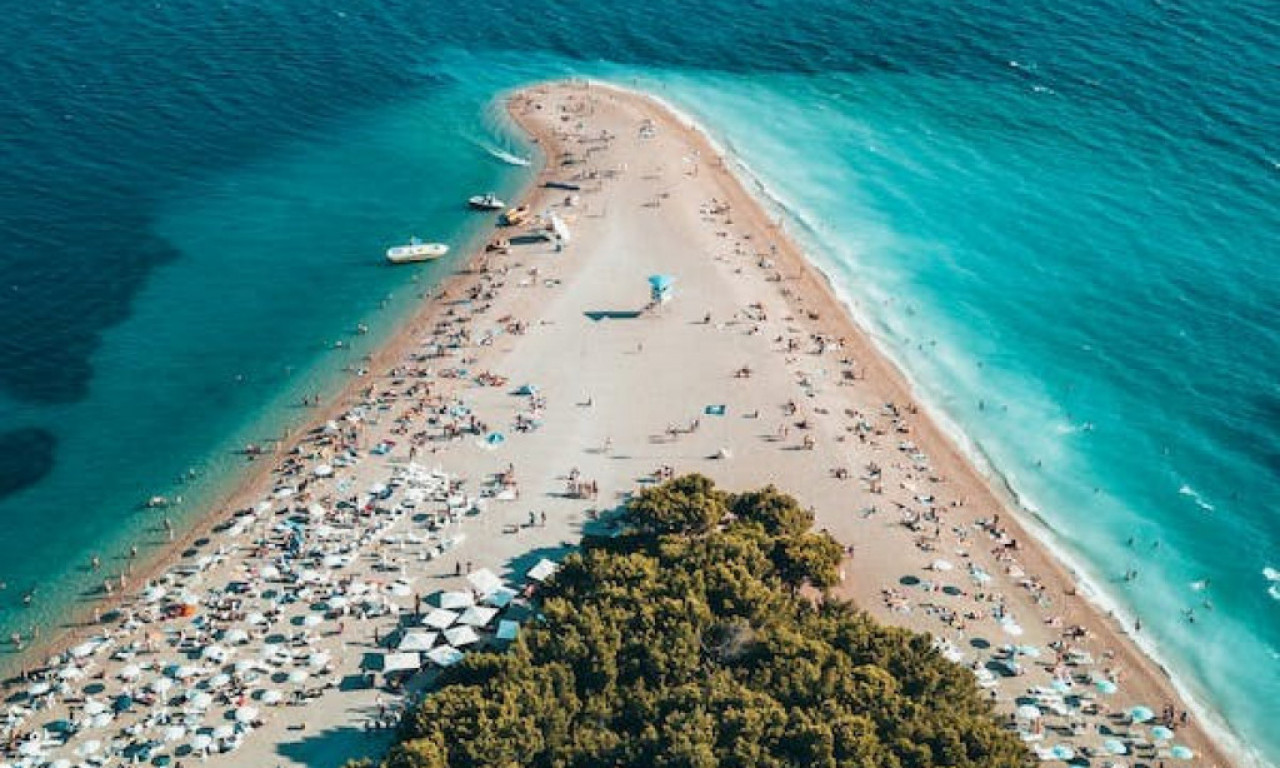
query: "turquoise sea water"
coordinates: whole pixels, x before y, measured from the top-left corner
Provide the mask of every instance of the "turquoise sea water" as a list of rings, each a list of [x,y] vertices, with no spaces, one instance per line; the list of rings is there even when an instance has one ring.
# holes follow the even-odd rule
[[[705,125],[761,186],[870,329],[967,446],[1036,511],[1046,535],[1116,611],[1143,619],[1142,637],[1185,685],[1267,764],[1280,763],[1270,704],[1280,684],[1280,321],[1280,107],[1273,95],[1280,23],[1272,4],[1121,0],[962,6],[930,0],[847,8],[832,3],[606,2],[586,5],[406,3],[320,8],[293,0],[207,5],[175,0],[92,8],[55,3],[17,9],[0,35],[10,56],[0,66],[0,445],[0,623],[5,634],[52,622],[98,578],[83,567],[98,552],[112,569],[131,542],[157,543],[162,514],[138,508],[152,494],[183,495],[176,520],[205,510],[245,461],[233,452],[307,416],[294,405],[303,393],[331,390],[447,267],[384,269],[380,251],[412,234],[465,246],[482,225],[458,204],[475,191],[515,192],[526,172],[495,160],[486,147],[525,152],[493,106],[499,92],[544,77],[585,74],[650,88]]]

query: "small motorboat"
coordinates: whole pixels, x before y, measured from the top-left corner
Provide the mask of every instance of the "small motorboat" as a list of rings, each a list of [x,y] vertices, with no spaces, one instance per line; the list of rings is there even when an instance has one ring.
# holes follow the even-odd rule
[[[509,226],[517,226],[526,221],[530,214],[530,208],[526,205],[522,205],[511,209],[505,212],[502,217],[502,223]]]
[[[388,249],[386,253],[387,260],[394,264],[412,263],[430,261],[441,257],[448,253],[449,247],[442,243],[424,243],[415,237],[407,245],[397,246]]]
[[[492,193],[485,193],[487,194],[470,197],[468,201],[469,206],[473,209],[489,211],[503,209],[506,204]]]

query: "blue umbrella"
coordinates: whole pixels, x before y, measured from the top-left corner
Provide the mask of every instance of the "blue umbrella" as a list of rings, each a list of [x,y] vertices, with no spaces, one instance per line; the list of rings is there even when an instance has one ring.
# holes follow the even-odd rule
[[[1172,730],[1159,724],[1151,729],[1151,734],[1154,739],[1158,741],[1166,741],[1170,740],[1175,736]]]
[[[502,443],[505,441],[505,437],[502,433],[496,432],[491,432],[485,439],[489,445],[497,445]]]
[[[1118,687],[1114,682],[1104,679],[1096,682],[1095,686],[1099,692],[1110,695],[1117,693]]]
[[[1054,678],[1050,684],[1050,687],[1055,691],[1059,693],[1065,693],[1069,691],[1071,687],[1069,683],[1059,678]]]
[[[1112,754],[1119,755],[1123,755],[1128,753],[1128,748],[1122,741],[1112,738],[1104,741],[1103,746],[1106,751]]]
[[[1133,722],[1138,723],[1143,723],[1155,719],[1155,714],[1150,708],[1143,706],[1135,706],[1129,710],[1129,715]]]
[[[1177,745],[1170,749],[1170,756],[1176,759],[1183,760],[1188,760],[1194,757],[1192,750],[1185,746]]]
[[[668,289],[675,282],[674,278],[668,275],[657,274],[649,276],[648,280],[650,284],[655,290],[664,291]]]
[[[1050,752],[1055,759],[1063,761],[1067,761],[1072,760],[1075,756],[1075,751],[1069,746],[1065,744],[1058,744],[1051,748]]]

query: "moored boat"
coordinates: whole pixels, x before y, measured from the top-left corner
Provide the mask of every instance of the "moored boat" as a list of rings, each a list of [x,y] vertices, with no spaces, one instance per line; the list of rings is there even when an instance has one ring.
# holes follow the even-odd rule
[[[397,246],[388,249],[386,253],[387,260],[394,264],[422,262],[437,259],[448,253],[449,247],[442,243],[424,243],[415,237],[407,245]]]
[[[468,203],[471,208],[479,210],[501,210],[506,204],[492,193],[470,197]]]

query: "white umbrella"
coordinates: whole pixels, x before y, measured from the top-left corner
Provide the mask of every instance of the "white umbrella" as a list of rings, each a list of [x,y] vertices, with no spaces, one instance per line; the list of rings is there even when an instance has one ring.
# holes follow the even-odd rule
[[[249,635],[244,629],[238,628],[234,628],[225,632],[224,639],[227,643],[234,644],[241,644],[246,643],[249,639]]]
[[[305,682],[309,677],[309,673],[303,669],[296,669],[289,673],[288,680],[291,683],[297,684]]]
[[[252,722],[258,718],[259,712],[257,708],[250,706],[245,706],[237,709],[234,714],[234,718],[238,723],[247,724]]]
[[[224,662],[229,655],[228,649],[217,645],[208,645],[202,649],[201,657],[218,663]]]
[[[87,757],[95,754],[101,750],[102,744],[100,740],[94,739],[89,739],[82,744],[74,751],[78,756]]]
[[[477,642],[479,637],[471,626],[460,625],[444,631],[444,636],[449,645],[459,647],[471,644]]]
[[[31,696],[41,696],[49,692],[52,688],[51,684],[42,680],[30,686],[26,692]]]
[[[247,615],[246,618],[246,622],[251,625],[259,625],[266,624],[267,621],[265,615],[259,612],[255,612]]]
[[[63,758],[54,761],[48,764],[48,768],[73,768],[73,765],[70,760]]]
[[[308,660],[309,665],[315,668],[323,667],[329,663],[332,657],[328,652],[319,652],[311,655]]]
[[[261,700],[264,704],[271,705],[278,704],[283,698],[282,693],[276,689],[267,689],[262,693]]]
[[[141,668],[136,664],[129,664],[122,668],[117,675],[121,680],[130,680],[138,678],[141,674]]]
[[[163,733],[163,737],[166,742],[178,741],[185,738],[187,731],[185,727],[178,725],[171,725],[166,727]]]
[[[174,684],[172,680],[168,678],[162,677],[151,682],[148,687],[153,691],[160,694],[163,694],[172,689]]]
[[[191,746],[194,751],[201,752],[208,750],[212,746],[213,740],[211,736],[207,734],[198,734],[191,740]]]
[[[303,620],[303,624],[308,627],[316,627],[325,621],[321,615],[314,613],[310,613],[305,616]]]
[[[224,673],[220,673],[215,675],[207,681],[207,687],[212,690],[216,690],[226,686],[231,682],[230,676]]]
[[[35,757],[42,756],[44,749],[43,743],[38,740],[29,740],[23,742],[18,749],[19,754],[25,757]]]
[[[473,606],[466,609],[458,619],[458,623],[475,627],[483,627],[489,624],[497,614],[498,610],[494,608],[478,606]]]
[[[190,696],[189,703],[192,708],[198,710],[206,710],[213,704],[213,697],[209,694],[205,692],[196,692]]]
[[[334,475],[334,469],[331,465],[325,464],[320,464],[315,467],[313,471],[314,475],[318,477],[328,477]]]
[[[58,677],[63,680],[79,679],[85,677],[86,674],[84,670],[74,666],[67,666],[59,670]]]
[[[1026,704],[1018,707],[1016,713],[1019,718],[1030,720],[1038,719],[1042,717],[1042,713],[1040,709],[1033,705]]]
[[[111,724],[114,716],[109,712],[104,712],[93,716],[92,717],[89,723],[90,727],[98,729],[104,728]]]
[[[930,568],[935,571],[944,572],[950,571],[954,569],[954,566],[951,562],[944,559],[936,559],[931,563]]]
[[[106,712],[107,708],[105,703],[96,699],[87,699],[84,708],[85,714],[92,716]]]
[[[444,609],[434,609],[424,617],[423,624],[434,629],[443,630],[453,625],[457,620],[459,616],[457,612]]]
[[[341,610],[345,608],[349,605],[349,600],[346,596],[340,595],[329,598],[327,602],[330,608],[334,610]]]
[[[470,593],[458,591],[447,591],[441,593],[439,597],[439,602],[442,609],[464,609],[474,605],[474,601]]]

